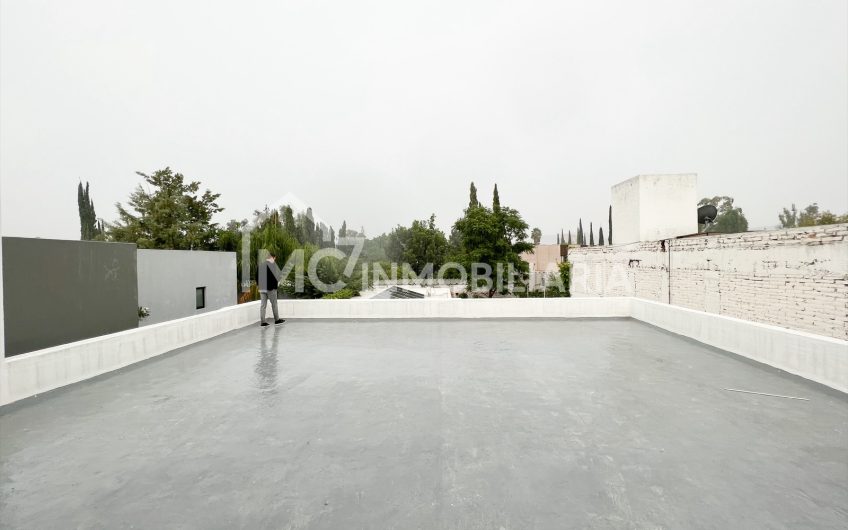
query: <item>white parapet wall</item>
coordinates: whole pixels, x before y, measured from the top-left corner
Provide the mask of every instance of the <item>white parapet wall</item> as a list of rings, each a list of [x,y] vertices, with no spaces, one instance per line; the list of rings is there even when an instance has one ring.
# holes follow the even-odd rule
[[[361,300],[280,300],[281,317],[296,319],[462,319],[485,318],[609,318],[632,317],[667,330],[793,373],[844,392],[848,392],[848,342],[629,297],[606,297],[602,298]],[[4,376],[0,383],[3,388],[3,405],[97,376],[249,325],[258,325],[259,302],[253,302],[197,315],[6,358]]]
[[[2,405],[100,375],[173,350],[255,323],[258,319],[258,302],[221,309],[204,314],[119,332],[35,351],[6,358],[5,380],[0,381],[5,388]]]
[[[523,299],[507,298],[485,299],[453,299],[435,298],[431,299],[323,300],[284,300],[280,302],[280,311],[283,318],[326,319],[409,319],[432,318],[460,319],[483,318],[605,318],[630,316],[630,299],[622,297],[610,298],[539,298]]]
[[[634,298],[631,302],[632,317],[641,321],[720,349],[766,364],[844,392],[848,392],[848,341],[841,340],[760,323]]]

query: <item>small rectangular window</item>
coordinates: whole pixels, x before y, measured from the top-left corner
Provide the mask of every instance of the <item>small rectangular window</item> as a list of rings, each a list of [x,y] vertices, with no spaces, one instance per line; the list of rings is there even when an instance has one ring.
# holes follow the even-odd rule
[[[205,287],[196,287],[196,309],[201,309],[205,308]]]

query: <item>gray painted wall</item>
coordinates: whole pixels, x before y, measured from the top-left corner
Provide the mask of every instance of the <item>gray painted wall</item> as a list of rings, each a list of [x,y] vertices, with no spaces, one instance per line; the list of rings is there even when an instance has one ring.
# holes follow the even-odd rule
[[[5,324],[5,353],[9,356],[134,328],[138,325],[136,244],[2,237],[3,297]]]
[[[206,312],[237,304],[236,254],[232,252],[162,250],[139,249],[137,254],[138,264],[138,295],[139,305],[150,309],[150,316],[140,321],[142,326]],[[204,309],[196,309],[195,300],[195,291],[197,287],[206,287],[206,304]]]

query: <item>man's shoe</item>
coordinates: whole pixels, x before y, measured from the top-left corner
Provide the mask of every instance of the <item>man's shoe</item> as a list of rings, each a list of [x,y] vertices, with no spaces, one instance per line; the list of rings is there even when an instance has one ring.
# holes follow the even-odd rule
[[[260,323],[261,328],[262,327],[269,326],[269,324],[268,323],[263,321],[263,322]]]
[[[277,319],[275,322],[275,324],[280,324],[285,322],[285,320],[283,319]]]

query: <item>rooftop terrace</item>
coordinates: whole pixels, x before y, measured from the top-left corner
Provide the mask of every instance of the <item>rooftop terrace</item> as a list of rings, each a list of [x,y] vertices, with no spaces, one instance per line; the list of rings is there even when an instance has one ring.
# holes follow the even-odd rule
[[[267,330],[252,326],[0,409],[0,505],[3,526],[13,528],[86,527],[323,528],[516,528],[791,527],[844,528],[848,515],[848,400],[844,394],[631,319],[440,320],[294,320]],[[732,392],[727,387],[808,399],[801,400]]]

